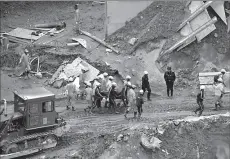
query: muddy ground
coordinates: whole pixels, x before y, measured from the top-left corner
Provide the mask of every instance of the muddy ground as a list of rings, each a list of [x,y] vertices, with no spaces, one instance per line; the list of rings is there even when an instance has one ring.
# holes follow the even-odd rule
[[[32,56],[41,56],[41,70],[54,73],[61,63],[66,60],[73,61],[76,57],[80,57],[98,69],[102,72],[106,71],[113,75],[118,72],[124,77],[128,74],[132,76],[132,83],[136,84],[140,87],[140,79],[143,71],[147,69],[150,73],[150,77],[152,90],[152,102],[145,102],[143,118],[139,120],[132,120],[132,114],[129,115],[129,119],[125,120],[123,114],[124,108],[120,108],[120,114],[109,114],[107,109],[99,110],[95,110],[94,115],[86,115],[83,110],[86,106],[86,101],[77,101],[76,105],[77,109],[76,112],[65,111],[65,99],[57,101],[57,110],[67,121],[72,127],[70,132],[63,136],[58,147],[38,154],[28,158],[39,158],[44,156],[47,158],[72,158],[73,156],[86,159],[91,158],[127,158],[131,159],[166,158],[189,158],[193,159],[197,157],[195,151],[195,143],[198,142],[203,154],[202,158],[215,158],[215,152],[218,147],[208,147],[216,137],[223,141],[230,140],[226,134],[229,127],[219,132],[218,124],[213,127],[212,131],[221,133],[213,136],[204,136],[203,132],[196,133],[197,129],[193,130],[194,134],[187,134],[187,136],[177,137],[166,137],[161,140],[167,143],[164,147],[168,149],[170,155],[157,157],[152,155],[154,153],[145,150],[139,144],[141,134],[146,131],[152,136],[154,127],[161,122],[188,116],[194,116],[193,110],[197,107],[196,102],[197,84],[197,73],[204,70],[208,71],[212,70],[216,71],[223,67],[228,69],[229,57],[229,34],[224,33],[225,27],[219,19],[216,26],[218,29],[207,37],[199,44],[194,44],[187,47],[182,51],[172,54],[170,61],[178,77],[175,90],[175,95],[172,99],[166,97],[166,91],[162,73],[157,69],[154,63],[162,49],[165,49],[173,34],[175,29],[180,23],[183,18],[181,16],[184,12],[184,2],[155,2],[131,21],[127,23],[126,27],[121,29],[106,40],[111,44],[117,44],[118,48],[122,51],[120,55],[113,53],[107,53],[104,47],[87,37],[80,35],[79,37],[84,38],[87,42],[88,48],[79,47],[73,48],[65,48],[66,42],[70,42],[70,38],[78,36],[73,32],[74,16],[73,5],[77,2],[1,2],[1,31],[9,31],[16,27],[28,28],[40,23],[65,21],[67,26],[63,37],[58,39],[58,43],[59,47],[55,49],[55,42],[48,43],[49,47],[29,47]],[[18,44],[11,43],[9,52],[1,54],[1,99],[5,98],[9,101],[13,100],[12,90],[42,86],[52,91],[58,96],[62,93],[63,89],[56,89],[48,86],[46,81],[51,77],[46,75],[42,80],[32,76],[31,79],[27,80],[7,76],[14,72],[19,60],[20,54]],[[105,5],[97,4],[92,5],[92,2],[80,2],[81,29],[87,31],[102,39],[104,38],[104,33]],[[229,111],[229,95],[224,96],[224,108],[218,112],[213,112],[214,102],[214,98],[213,94],[207,92],[204,104],[205,108],[204,115],[223,113]],[[138,35],[138,29],[143,29],[154,16],[157,16],[156,21],[152,21],[151,33],[141,33],[143,37],[142,41],[134,48],[130,47],[126,42],[131,38]],[[128,142],[116,144],[118,134],[129,134]],[[198,59],[202,63],[194,70],[190,70]],[[171,14],[176,16],[171,19],[172,25],[168,25]],[[51,39],[41,38],[38,43],[44,42]],[[135,56],[129,55],[130,50],[135,52]],[[218,38],[213,37],[214,32],[218,34]],[[36,63],[31,67],[36,70]],[[109,62],[110,66],[106,66],[105,62]],[[156,155],[163,155],[159,151]],[[219,59],[215,60],[217,54]],[[194,148],[192,152],[187,151]],[[187,72],[188,76],[183,77]],[[218,54],[223,52],[223,56]],[[207,66],[209,61],[210,68]]]

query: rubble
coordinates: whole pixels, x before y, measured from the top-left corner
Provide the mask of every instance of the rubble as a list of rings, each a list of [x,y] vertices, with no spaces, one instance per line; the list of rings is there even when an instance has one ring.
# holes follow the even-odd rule
[[[75,78],[81,76],[82,76],[82,82],[85,81],[91,81],[99,74],[99,70],[98,70],[83,60],[79,57],[75,59],[71,64],[67,64],[61,65],[55,73],[50,80],[49,84],[54,86],[55,88],[59,88],[61,87],[63,82],[65,81],[69,82],[68,79],[71,78]]]

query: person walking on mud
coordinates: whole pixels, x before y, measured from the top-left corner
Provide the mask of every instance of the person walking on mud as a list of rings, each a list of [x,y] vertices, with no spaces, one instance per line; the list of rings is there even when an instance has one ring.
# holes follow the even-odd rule
[[[116,110],[116,105],[117,107],[115,100],[116,99],[118,95],[116,91],[116,86],[118,85],[114,82],[113,82],[108,94],[109,104],[110,109],[113,108],[114,113],[118,114],[118,112]]]
[[[147,89],[148,94],[147,92],[147,97],[148,101],[151,101],[150,97],[151,93],[151,90],[148,77],[148,72],[146,71],[144,71],[144,76],[142,78],[142,89],[144,92],[144,94]]]
[[[215,109],[213,109],[217,111],[218,110],[218,106],[222,108],[223,107],[222,102],[222,98],[225,93],[224,84],[222,79],[217,80],[220,82],[214,84],[215,92]]]
[[[86,82],[86,87],[84,93],[86,96],[86,100],[88,105],[87,108],[84,109],[85,112],[87,112],[87,109],[89,113],[92,114],[92,92],[91,83],[90,82]]]
[[[22,75],[25,75],[25,79],[29,79],[29,74],[31,69],[30,67],[29,56],[28,52],[29,54],[29,52],[26,48],[21,56],[19,63],[19,66],[21,66],[21,68],[23,71]]]
[[[100,91],[101,87],[101,85],[99,82],[96,86],[94,100],[95,107],[96,106],[99,108],[101,108],[101,101],[104,97],[101,93],[101,89]]]
[[[174,82],[176,78],[175,74],[176,73],[172,72],[171,67],[167,67],[167,71],[165,72],[164,77],[166,83],[167,89],[167,94],[169,98],[170,94],[172,98],[173,95],[173,90]],[[171,91],[171,94],[170,93]]]
[[[128,103],[127,109],[124,115],[125,118],[127,118],[127,114],[131,111],[135,112],[134,113],[134,118],[136,118],[137,112],[136,101],[136,97],[134,89],[137,87],[135,85],[131,85],[130,81],[129,83],[128,81],[128,91],[127,95]]]
[[[76,87],[74,83],[72,82],[66,85],[67,99],[67,107],[66,105],[67,110],[71,109],[69,107],[71,106],[72,107],[72,111],[75,111],[75,106],[74,108],[75,101],[76,91]]]
[[[138,117],[140,118],[143,111],[142,106],[144,104],[144,100],[143,97],[144,91],[142,90],[140,90],[138,95],[136,99],[136,104],[138,112]]]
[[[195,113],[196,115],[198,111],[199,112],[198,116],[201,116],[204,109],[203,101],[204,99],[204,91],[205,87],[203,84],[200,88],[200,90],[198,94],[197,95],[197,103],[199,107],[194,111]]]

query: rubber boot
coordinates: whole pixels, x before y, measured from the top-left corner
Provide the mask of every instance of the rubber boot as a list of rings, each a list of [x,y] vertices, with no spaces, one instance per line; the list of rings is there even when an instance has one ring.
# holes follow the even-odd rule
[[[68,105],[67,104],[66,108],[68,111],[70,109]]]
[[[72,105],[72,111],[75,111],[75,109]]]

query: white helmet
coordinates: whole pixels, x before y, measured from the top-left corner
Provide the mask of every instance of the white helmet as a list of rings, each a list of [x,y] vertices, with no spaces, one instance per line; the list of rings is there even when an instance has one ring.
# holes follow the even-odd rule
[[[223,79],[221,78],[218,79],[219,82],[223,82]]]
[[[116,86],[118,85],[114,82],[113,81],[112,86]]]
[[[97,83],[96,86],[101,86],[101,83]]]
[[[145,92],[142,90],[140,90],[139,93],[142,94]]]
[[[109,76],[109,79],[111,80],[115,79],[111,76]]]
[[[133,90],[135,87],[136,89],[136,85],[132,85]]]
[[[127,82],[127,86],[132,86],[131,82]]]
[[[105,72],[103,73],[104,77],[108,76],[108,73]]]
[[[149,73],[146,71],[144,71],[144,74],[147,75]]]
[[[128,75],[127,74],[126,79],[130,79],[132,78]]]
[[[67,80],[71,82],[74,80],[73,77],[71,77]]]
[[[221,73],[226,73],[226,70],[225,69],[221,69]]]
[[[200,87],[200,90],[204,90],[205,88],[204,84],[203,86],[202,84]]]

